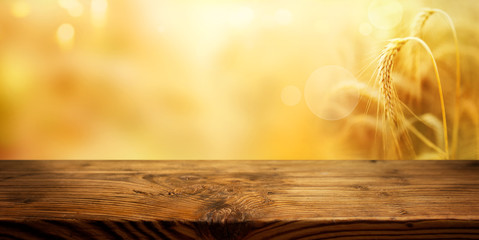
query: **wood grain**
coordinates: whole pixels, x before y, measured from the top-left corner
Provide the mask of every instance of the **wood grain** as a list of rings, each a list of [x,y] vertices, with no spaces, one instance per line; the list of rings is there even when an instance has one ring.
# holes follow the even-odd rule
[[[479,161],[0,161],[0,239],[479,239]]]

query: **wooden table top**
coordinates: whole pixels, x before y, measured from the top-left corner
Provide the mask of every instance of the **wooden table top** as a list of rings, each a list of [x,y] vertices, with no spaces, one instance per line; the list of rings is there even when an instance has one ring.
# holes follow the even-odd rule
[[[0,239],[226,239],[469,239],[479,239],[479,161],[7,161],[0,161]]]

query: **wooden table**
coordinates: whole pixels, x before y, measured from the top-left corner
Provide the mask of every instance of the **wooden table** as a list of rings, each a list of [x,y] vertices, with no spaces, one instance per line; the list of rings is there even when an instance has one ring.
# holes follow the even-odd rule
[[[0,239],[336,239],[479,239],[479,161],[0,161]]]

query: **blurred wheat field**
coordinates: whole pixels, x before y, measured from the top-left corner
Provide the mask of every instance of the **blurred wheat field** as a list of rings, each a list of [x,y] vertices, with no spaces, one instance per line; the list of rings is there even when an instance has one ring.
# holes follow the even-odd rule
[[[479,31],[477,27],[479,4],[476,0],[452,1],[341,0],[267,1],[226,0],[222,1],[156,0],[5,0],[0,2],[0,159],[343,159],[479,159],[479,84],[476,78],[479,67]],[[440,14],[420,15],[426,8],[442,10],[449,16],[457,34],[460,64],[460,88],[457,88],[456,47],[453,34],[447,18]],[[392,39],[412,37],[424,42],[426,49],[416,40],[408,41],[389,57],[381,55]],[[389,72],[381,74],[381,60],[387,60]],[[415,27],[418,17],[423,18],[419,28]],[[381,86],[381,76],[390,79]],[[438,92],[443,92],[443,107]],[[388,95],[394,100],[385,105]],[[434,63],[440,78],[440,89]],[[428,55],[427,47],[435,60]]]

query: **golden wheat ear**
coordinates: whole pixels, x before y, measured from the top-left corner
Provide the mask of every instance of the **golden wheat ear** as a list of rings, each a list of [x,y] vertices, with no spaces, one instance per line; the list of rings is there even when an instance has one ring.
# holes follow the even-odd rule
[[[427,21],[435,12],[433,9],[425,9],[423,10],[417,14],[411,26],[411,36],[420,37],[424,26]]]
[[[403,129],[404,117],[399,103],[400,101],[397,95],[395,87],[392,81],[392,73],[395,58],[400,50],[407,40],[403,39],[392,39],[381,52],[379,59],[379,62],[377,70],[378,82],[380,90],[380,96],[384,114],[383,118],[388,131],[383,131],[387,133],[383,135],[383,143],[384,149],[387,144],[387,139],[388,133],[390,133],[396,153],[398,154],[398,158],[402,158],[403,152],[400,146],[399,132]],[[409,151],[414,152],[411,141],[408,135],[406,133],[404,141]]]
[[[411,31],[410,36],[418,37],[422,39],[422,30],[424,26],[427,21],[435,12],[430,9],[424,9],[416,15],[411,26]],[[415,81],[414,81],[416,85],[414,89],[417,91],[417,98],[419,104],[422,99],[422,86],[421,73],[419,68],[421,59],[419,54],[415,54],[414,49],[410,47],[410,55],[413,56],[413,59],[411,67],[411,72],[414,76]]]
[[[428,45],[422,40],[416,37],[407,37],[405,38],[392,39],[381,52],[379,60],[378,71],[378,80],[380,87],[380,95],[383,102],[384,115],[385,119],[389,124],[393,139],[393,141],[399,156],[401,159],[401,150],[399,144],[399,133],[404,131],[407,127],[407,126],[401,106],[401,102],[398,97],[395,88],[393,84],[391,75],[394,64],[394,60],[399,51],[406,42],[411,41],[419,43],[428,53],[431,58],[434,68],[437,81],[442,114],[442,120],[444,136],[444,150],[446,157],[446,159],[449,158],[449,150],[446,115],[443,92],[437,65],[434,57]],[[406,141],[406,146],[414,151],[409,137],[406,133],[406,138],[402,140]]]
[[[460,56],[458,40],[457,34],[454,23],[449,15],[444,11],[440,9],[425,9],[417,15],[413,24],[411,32],[411,36],[420,38],[422,34],[424,26],[429,18],[435,14],[443,15],[450,26],[452,33],[456,50],[456,81],[455,102],[454,117],[452,135],[452,139],[451,154],[454,159],[457,150],[460,115],[460,109],[461,87],[461,77]],[[416,63],[419,61],[416,57]],[[416,69],[413,70],[417,73]],[[418,76],[415,77],[418,79]]]

